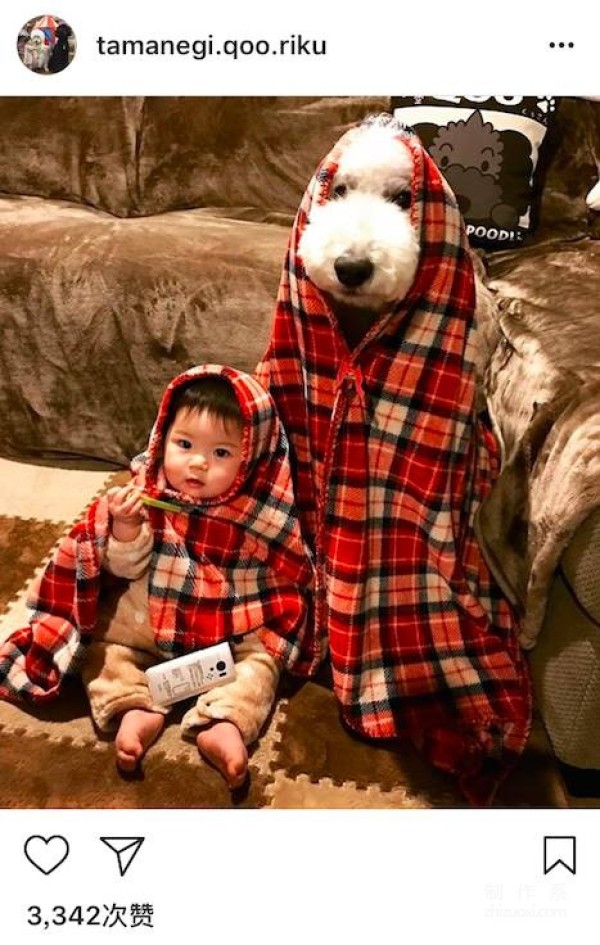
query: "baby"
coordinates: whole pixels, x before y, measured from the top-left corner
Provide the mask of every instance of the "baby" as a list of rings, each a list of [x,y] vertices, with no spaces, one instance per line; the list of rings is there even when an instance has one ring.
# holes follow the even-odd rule
[[[201,754],[220,772],[231,789],[245,782],[248,768],[247,746],[255,741],[272,707],[281,666],[293,667],[307,623],[307,601],[312,583],[312,567],[301,538],[294,506],[287,442],[269,395],[254,378],[230,368],[210,365],[191,369],[173,380],[165,392],[146,452],[132,462],[133,478],[128,485],[111,489],[91,506],[85,517],[62,542],[41,578],[32,604],[36,610],[30,627],[16,633],[0,649],[0,697],[42,700],[58,693],[63,677],[77,670],[86,688],[94,721],[101,731],[115,730],[116,765],[125,773],[134,770],[163,729],[170,708],[153,703],[144,671],[160,661],[228,640],[235,663],[235,679],[198,696],[181,721],[182,735],[194,738]],[[116,594],[99,596],[102,571],[127,579]],[[72,608],[65,622],[65,600]]]
[[[174,398],[167,421],[163,453],[164,477],[169,488],[194,500],[214,499],[227,493],[235,481],[242,462],[242,416],[231,385],[223,378],[205,378],[180,389],[180,395]],[[111,624],[101,640],[90,645],[87,664],[83,672],[96,724],[103,729],[121,703],[139,702],[121,714],[115,743],[118,766],[125,771],[133,771],[149,746],[163,730],[166,708],[153,707],[142,672],[149,664],[145,654],[160,658],[147,619],[147,602],[142,601],[145,589],[130,589],[131,614],[123,615],[124,601],[117,618],[117,646],[128,645],[129,653],[107,654],[107,643],[115,642],[115,624]],[[246,671],[242,682],[235,681],[223,690],[200,696],[196,709],[187,714],[186,730],[205,721],[196,736],[197,747],[221,772],[231,787],[239,786],[246,778],[248,758],[242,734],[233,721],[211,719],[204,709],[236,699],[235,691],[240,689],[239,698],[243,699],[247,688],[253,688],[262,701],[256,708],[261,719],[253,720],[255,728],[265,718],[271,705],[278,676],[278,666],[256,637],[252,642],[246,637],[236,657],[245,659]],[[141,490],[133,484],[109,491],[107,498],[112,527],[103,566],[118,576],[140,581],[149,568],[153,545],[152,530],[147,526]],[[90,679],[90,669],[97,666],[99,648],[103,675]],[[115,679],[115,668],[121,670]]]

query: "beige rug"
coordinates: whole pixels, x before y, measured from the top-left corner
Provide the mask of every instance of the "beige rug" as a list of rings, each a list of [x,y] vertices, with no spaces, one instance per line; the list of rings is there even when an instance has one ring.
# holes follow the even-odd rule
[[[142,776],[125,779],[115,769],[111,742],[95,734],[80,687],[74,685],[59,702],[33,713],[0,701],[0,808],[198,808],[215,807],[286,808],[420,808],[465,806],[452,781],[423,763],[413,751],[368,743],[351,736],[339,724],[335,701],[326,681],[302,684],[285,683],[265,732],[252,754],[249,788],[232,796],[218,775],[200,759],[194,746],[181,740],[175,715],[158,742],[149,751]],[[80,515],[91,499],[114,481],[114,474],[53,469],[0,460],[0,640],[27,622],[26,585],[48,557],[60,536]],[[536,725],[528,748],[520,764],[502,788],[496,807],[568,807],[569,803],[543,728]]]

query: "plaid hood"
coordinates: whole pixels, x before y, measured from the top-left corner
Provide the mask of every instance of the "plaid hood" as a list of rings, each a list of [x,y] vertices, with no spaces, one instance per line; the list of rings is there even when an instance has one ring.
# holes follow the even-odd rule
[[[462,222],[454,195],[415,135],[387,115],[373,119],[408,150],[413,163],[411,221],[420,243],[419,268],[406,298],[387,307],[356,348],[350,351],[336,320],[332,302],[307,277],[298,247],[313,206],[326,202],[341,154],[363,126],[350,130],[324,159],[307,188],[292,230],[269,347],[257,375],[272,394],[291,442],[297,504],[304,534],[316,557],[315,620],[296,668],[309,672],[329,647],[334,685],[346,722],[358,732],[378,739],[408,735],[432,763],[459,776],[464,791],[474,803],[488,803],[500,778],[523,750],[530,728],[531,705],[528,673],[515,638],[513,613],[493,582],[474,538],[474,517],[497,472],[498,453],[491,433],[477,422],[474,407],[474,276]]]
[[[257,631],[266,646],[287,668],[293,667],[306,626],[308,595],[314,575],[295,512],[287,441],[271,397],[254,378],[224,366],[198,366],[177,377],[165,391],[146,451],[132,462],[133,479],[149,499],[148,516],[155,542],[148,576],[149,616],[157,645],[170,657]],[[85,647],[94,634],[101,582],[101,569],[110,529],[107,498],[103,496],[92,503],[83,519],[65,536],[30,594],[29,605],[35,610],[29,626],[12,634],[0,648],[0,698],[40,701],[56,696],[65,677],[76,672]],[[162,467],[162,448],[173,394],[183,385],[207,375],[222,375],[232,384],[243,418],[242,462],[238,476],[225,495],[194,502],[166,487]]]
[[[190,513],[199,512],[210,518],[212,507],[232,504],[237,508],[242,520],[249,519],[252,511],[247,503],[255,503],[248,491],[251,483],[263,490],[272,476],[276,482],[280,479],[279,466],[287,444],[272,399],[255,378],[229,367],[208,364],[194,367],[175,378],[166,388],[145,452],[132,461],[132,472],[147,497],[176,505]],[[243,422],[242,459],[236,479],[226,494],[197,502],[176,492],[166,484],[162,467],[163,444],[168,431],[167,426],[174,398],[182,387],[207,376],[219,376],[228,380],[237,399]]]

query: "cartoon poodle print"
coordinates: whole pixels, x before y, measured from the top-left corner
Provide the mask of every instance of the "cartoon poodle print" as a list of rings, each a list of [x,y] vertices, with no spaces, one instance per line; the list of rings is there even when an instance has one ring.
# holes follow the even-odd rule
[[[515,161],[528,181],[532,171],[531,146],[525,137],[514,131],[497,131],[490,122],[485,122],[480,111],[476,110],[465,120],[452,121],[438,130],[427,149],[442,171],[455,193],[462,213],[472,222],[491,222],[502,227],[515,227],[528,205],[527,194],[523,193],[523,200],[515,200],[512,192],[509,203],[505,198],[505,169],[508,157],[513,170]]]

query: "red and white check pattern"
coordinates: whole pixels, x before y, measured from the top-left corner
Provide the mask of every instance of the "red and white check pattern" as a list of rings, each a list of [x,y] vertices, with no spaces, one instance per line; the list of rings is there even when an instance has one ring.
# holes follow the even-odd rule
[[[387,127],[409,151],[413,161],[412,220],[422,245],[419,269],[409,295],[383,314],[359,345],[350,352],[329,303],[306,275],[297,247],[313,204],[325,201],[348,135],[342,138],[318,168],[302,200],[292,232],[268,351],[256,375],[268,386],[290,439],[297,501],[304,533],[316,556],[317,580],[313,633],[305,635],[297,670],[311,673],[328,643],[335,688],[346,723],[359,732],[378,739],[408,735],[432,763],[458,775],[465,794],[475,803],[489,802],[499,781],[524,748],[530,728],[531,700],[527,669],[516,641],[513,612],[494,584],[474,538],[474,517],[497,472],[497,448],[491,433],[477,421],[474,409],[474,278],[461,219],[453,193],[417,138],[390,119]]]
[[[295,510],[287,442],[271,398],[254,378],[229,368],[212,365],[194,368],[175,379],[165,393],[146,453],[134,462],[135,481],[146,493],[160,500],[182,501],[180,496],[161,486],[161,447],[172,394],[179,386],[205,374],[221,374],[230,378],[244,417],[243,460],[239,475],[227,495],[173,513],[150,507],[148,514],[154,535],[154,548],[149,574],[149,611],[156,642],[169,655],[175,656],[256,630],[262,634],[265,644],[290,668],[298,656],[306,626],[309,594],[314,579]],[[41,702],[57,696],[66,675],[76,673],[83,649],[94,633],[101,580],[101,564],[110,528],[106,496],[99,497],[60,543],[29,595],[34,615],[29,625],[16,631],[0,646],[0,698]]]

